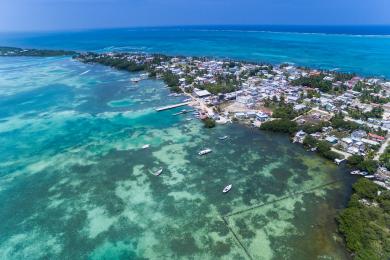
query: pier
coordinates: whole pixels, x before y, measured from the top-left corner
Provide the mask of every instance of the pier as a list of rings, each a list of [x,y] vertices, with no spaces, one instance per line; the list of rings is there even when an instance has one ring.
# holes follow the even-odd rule
[[[183,106],[189,105],[191,103],[189,102],[182,102],[184,103],[175,104],[163,107],[158,108],[154,109],[158,112],[161,112],[162,111],[171,109]]]

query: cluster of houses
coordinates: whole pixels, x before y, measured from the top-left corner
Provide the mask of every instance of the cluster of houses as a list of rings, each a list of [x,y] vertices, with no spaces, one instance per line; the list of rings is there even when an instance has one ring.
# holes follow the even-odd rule
[[[229,105],[229,112],[223,110],[208,116],[218,119],[221,115],[239,120],[247,120],[257,126],[268,120],[272,120],[272,112],[266,109],[265,103],[283,100],[286,103],[290,104],[297,113],[303,113],[309,111],[321,111],[330,115],[338,113],[344,114],[346,119],[374,130],[380,130],[390,131],[390,103],[380,105],[384,109],[383,118],[369,118],[365,120],[357,120],[349,117],[349,108],[357,108],[364,113],[369,112],[379,105],[372,103],[362,102],[360,98],[362,94],[355,86],[375,87],[381,90],[369,94],[381,98],[386,98],[390,96],[390,82],[381,79],[354,77],[344,80],[336,80],[336,73],[304,69],[288,65],[273,66],[225,60],[215,60],[203,58],[183,57],[165,58],[156,62],[155,56],[144,54],[127,54],[126,59],[137,64],[143,64],[148,63],[148,68],[155,72],[157,77],[162,77],[164,73],[169,72],[177,77],[181,89],[208,107],[215,108],[220,105]],[[310,134],[315,138],[329,142],[335,149],[347,155],[366,155],[368,151],[377,149],[386,141],[386,137],[361,130],[354,131],[343,137],[335,137],[332,127],[324,127],[321,132]],[[336,94],[323,93],[316,89],[300,86],[292,82],[298,79],[318,75],[326,75],[321,79],[336,89],[344,89]],[[235,88],[229,89],[229,93],[210,93],[210,88],[219,84],[233,84]],[[325,121],[331,119],[322,113],[311,113],[312,120]],[[302,142],[307,133],[299,131],[294,138],[298,142]],[[116,54],[102,54],[115,56]]]
[[[337,150],[344,152],[344,154],[355,155],[360,155],[365,156],[370,149],[374,148],[376,149],[380,147],[385,140],[385,138],[381,136],[377,135],[373,133],[368,133],[363,130],[357,130],[353,131],[350,135],[342,138],[338,138],[332,134],[333,127],[329,126],[327,127],[323,127],[321,132],[312,133],[311,136],[319,140],[325,140],[330,144]],[[301,143],[308,134],[301,130],[295,134],[295,141]]]

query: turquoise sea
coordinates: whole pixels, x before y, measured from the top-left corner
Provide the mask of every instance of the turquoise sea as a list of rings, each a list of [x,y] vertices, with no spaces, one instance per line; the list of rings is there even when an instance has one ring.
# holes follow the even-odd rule
[[[290,143],[287,136],[269,133],[236,124],[207,129],[189,114],[173,116],[179,109],[157,113],[153,108],[182,101],[185,97],[171,97],[168,90],[160,80],[146,80],[136,84],[128,80],[136,75],[97,65],[88,65],[73,61],[70,57],[50,58],[4,57],[0,59],[0,220],[0,259],[349,259],[341,239],[337,234],[335,218],[337,211],[346,205],[354,179],[347,174],[345,169],[304,150],[301,146]],[[338,50],[343,57],[337,57],[337,66],[346,70],[385,74],[390,67],[383,66],[389,59],[384,59],[360,68],[361,59],[352,60],[350,55],[370,50],[359,46],[370,45],[374,54],[363,56],[369,59],[383,52],[388,56],[382,43],[390,40],[385,36],[371,37],[285,33],[209,31],[180,31],[176,27],[175,34],[143,29],[129,29],[64,33],[15,34],[0,38],[0,45],[31,47],[88,50],[125,50],[189,54],[264,60],[274,62],[285,60],[309,65],[313,61],[333,67],[329,57],[318,59],[316,52],[306,53],[304,43],[326,52],[324,40],[328,38],[328,47],[334,40],[347,44],[343,36],[352,39],[350,52]],[[291,50],[286,48],[284,56],[280,57],[282,50],[262,48],[282,42],[291,42]],[[202,158],[197,155],[198,151],[206,147],[212,148],[214,152]],[[222,188],[231,183],[234,188],[227,194],[222,194]],[[165,168],[163,174],[156,178],[152,173],[161,167]],[[228,134],[229,139],[222,141],[217,138]],[[140,149],[145,144],[151,144],[150,149]],[[295,54],[293,49],[301,51],[301,55]],[[307,43],[308,36],[315,42]]]
[[[390,26],[193,26],[191,27],[135,28],[61,32],[11,33],[0,33],[0,46],[47,48],[55,48],[87,51],[132,51],[153,52],[177,55],[184,55],[207,56],[274,63],[290,62],[299,65],[327,69],[335,69],[370,76],[382,76],[390,78]]]

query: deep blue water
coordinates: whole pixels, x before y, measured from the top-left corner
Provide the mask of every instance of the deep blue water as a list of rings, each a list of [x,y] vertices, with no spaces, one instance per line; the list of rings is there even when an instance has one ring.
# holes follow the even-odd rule
[[[95,51],[138,51],[179,55],[187,55],[208,56],[274,63],[291,62],[299,65],[327,69],[337,69],[348,72],[352,72],[367,76],[382,76],[390,78],[390,26],[194,26],[190,27],[140,28],[132,28],[97,30],[64,32],[16,33],[0,33],[0,45],[42,48],[70,49],[84,51],[88,50]]]

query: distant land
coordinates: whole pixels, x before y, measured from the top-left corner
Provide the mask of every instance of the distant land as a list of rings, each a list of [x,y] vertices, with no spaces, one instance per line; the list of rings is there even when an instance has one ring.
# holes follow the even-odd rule
[[[67,31],[12,33],[0,33],[0,46],[10,46],[26,48],[53,49],[102,52],[117,51],[155,53],[161,53],[173,56],[177,55],[220,58],[227,58],[257,62],[265,62],[273,64],[288,63],[315,68],[355,73],[366,76],[385,77],[390,78],[390,26],[231,26],[225,25],[223,26],[194,26],[148,27]]]
[[[58,50],[47,50],[31,49],[27,49],[12,47],[0,47],[0,56],[27,56],[44,57],[61,56],[74,55],[78,53],[74,51]]]

